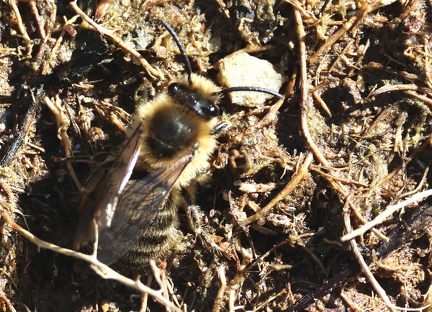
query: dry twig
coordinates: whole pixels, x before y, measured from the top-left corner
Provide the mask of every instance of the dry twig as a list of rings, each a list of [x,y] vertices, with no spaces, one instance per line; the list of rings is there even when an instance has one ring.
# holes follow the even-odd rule
[[[329,38],[326,41],[310,58],[309,61],[310,63],[314,63],[328,50],[346,33],[353,30],[365,17],[368,14],[372,12],[381,7],[389,5],[397,0],[384,0],[368,4],[365,0],[357,0],[356,3],[359,8],[357,14],[347,21],[343,23],[342,27]],[[295,11],[298,12],[298,10]]]
[[[26,45],[27,53],[26,57],[31,57],[32,49],[33,46],[32,41],[29,36],[23,23],[17,4],[17,0],[12,0],[8,2],[10,6],[15,15],[17,25],[18,29],[21,34],[22,38],[24,39],[25,45]]]
[[[220,281],[220,287],[216,296],[213,307],[212,312],[216,312],[220,311],[221,308],[223,303],[223,300],[225,293],[226,286],[227,284],[225,272],[225,267],[224,265],[220,265],[218,269],[218,273]]]
[[[50,250],[63,255],[69,256],[88,262],[93,270],[100,276],[105,279],[111,279],[119,282],[142,293],[147,293],[161,302],[167,307],[171,308],[175,311],[180,312],[182,311],[176,307],[161,294],[160,291],[156,291],[142,284],[139,279],[135,280],[130,279],[120,274],[101,262],[93,255],[89,255],[58,246],[40,239],[28,231],[23,228],[14,221],[6,211],[2,209],[0,212],[3,219],[8,223],[11,228],[19,233],[39,248]]]
[[[140,53],[135,50],[130,48],[127,44],[114,34],[114,31],[109,30],[99,25],[95,22],[82,11],[77,4],[75,0],[70,3],[71,8],[86,22],[90,25],[103,36],[111,40],[125,51],[130,54],[137,59],[146,71],[152,78],[157,79],[162,79],[163,77],[162,73],[156,69],[151,66],[143,57]]]
[[[301,96],[301,123],[303,134],[306,139],[306,142],[314,155],[320,163],[324,165],[331,174],[332,172],[331,165],[320,151],[318,147],[313,140],[309,130],[308,119],[308,113],[311,109],[309,107],[309,93],[308,95],[309,86],[307,76],[306,47],[304,40],[305,36],[305,33],[300,13],[296,10],[293,11],[297,22],[297,30],[299,41],[300,74]],[[335,190],[339,192],[344,198],[348,198],[349,192],[345,186],[330,176],[325,177]],[[352,201],[348,201],[348,203],[355,215],[363,224],[367,223],[367,221],[359,212]],[[383,240],[387,241],[388,239],[380,231],[373,229],[374,233]]]
[[[373,274],[370,270],[359,249],[355,240],[351,240],[350,243],[354,254],[360,266],[362,271],[365,275],[367,279],[371,284],[374,289],[380,297],[385,303],[391,311],[394,311],[396,307],[391,303],[384,289],[383,289],[375,278]],[[352,230],[350,219],[350,215],[348,212],[344,212],[344,217],[345,229],[349,234]]]
[[[280,193],[273,198],[266,206],[259,211],[253,215],[245,219],[240,221],[244,226],[254,222],[265,216],[267,214],[282,200],[286,199],[287,197],[300,182],[302,180],[303,180],[308,173],[308,169],[313,159],[312,153],[308,153],[299,169],[293,176],[289,182]]]
[[[408,199],[401,202],[395,205],[389,206],[382,212],[373,220],[365,224],[361,227],[345,235],[340,240],[344,242],[350,240],[356,237],[364,234],[366,231],[383,222],[391,215],[397,211],[410,205],[418,202],[432,195],[432,189],[425,191],[414,195]]]
[[[58,138],[62,145],[65,152],[66,160],[66,164],[69,172],[78,190],[82,192],[85,191],[83,187],[75,173],[71,160],[73,156],[72,145],[67,132],[70,122],[63,112],[63,111],[60,105],[60,100],[57,98],[54,104],[46,95],[43,99],[44,102],[51,111],[56,119],[57,126]]]

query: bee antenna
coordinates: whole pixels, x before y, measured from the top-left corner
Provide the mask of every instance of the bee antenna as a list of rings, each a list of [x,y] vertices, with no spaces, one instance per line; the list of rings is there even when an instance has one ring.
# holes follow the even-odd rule
[[[213,93],[213,95],[225,94],[226,93],[241,91],[246,91],[257,92],[266,93],[274,96],[280,99],[284,99],[284,96],[272,90],[264,88],[259,87],[245,86],[239,86],[235,87],[232,87],[223,89],[218,92]]]
[[[171,35],[178,47],[183,57],[185,62],[186,70],[188,77],[188,81],[191,86],[192,84],[192,78],[191,80],[192,71],[190,61],[178,36],[171,26],[166,23],[165,21],[161,20],[159,20]]]

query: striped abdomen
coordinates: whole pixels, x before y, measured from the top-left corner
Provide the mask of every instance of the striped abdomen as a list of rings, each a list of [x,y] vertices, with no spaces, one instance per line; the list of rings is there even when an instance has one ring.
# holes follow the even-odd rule
[[[159,209],[152,223],[142,234],[142,236],[137,244],[132,247],[125,256],[120,259],[119,263],[121,266],[125,266],[128,271],[140,273],[148,267],[148,264],[151,259],[156,259],[163,257],[172,240],[175,235],[175,230],[178,223],[177,210],[177,206],[173,200],[173,194],[171,194],[164,206]]]

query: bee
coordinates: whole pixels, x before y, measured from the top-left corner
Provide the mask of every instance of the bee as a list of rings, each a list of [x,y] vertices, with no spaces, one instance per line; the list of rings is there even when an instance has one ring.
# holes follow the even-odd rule
[[[187,74],[176,82],[171,83],[166,90],[138,108],[129,128],[127,140],[118,153],[103,165],[99,172],[97,182],[92,191],[84,194],[73,244],[74,249],[79,249],[92,241],[97,241],[97,258],[102,262],[109,265],[125,257],[130,268],[143,265],[151,259],[159,256],[164,252],[177,225],[177,210],[181,202],[191,202],[182,198],[185,189],[200,178],[209,168],[209,158],[217,146],[217,135],[228,124],[219,121],[220,109],[218,104],[222,93],[245,90],[269,93],[278,97],[282,96],[270,90],[258,88],[242,87],[222,89],[205,77],[192,73],[190,62],[177,35],[169,25],[160,21],[172,36],[185,60]],[[189,197],[193,199],[193,193]]]

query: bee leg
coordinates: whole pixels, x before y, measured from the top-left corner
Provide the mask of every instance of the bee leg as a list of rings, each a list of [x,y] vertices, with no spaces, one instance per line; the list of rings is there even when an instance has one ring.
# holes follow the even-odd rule
[[[200,207],[196,205],[192,205],[188,207],[188,216],[189,222],[194,222],[195,224],[192,228],[195,233],[200,239],[204,246],[206,246],[211,249],[219,253],[219,254],[223,254],[224,252],[213,240],[207,231],[203,228],[202,223],[202,219],[203,215],[201,211],[200,212]],[[195,221],[191,220],[194,219]]]
[[[213,241],[207,231],[202,227],[203,221],[203,214],[201,211],[200,207],[194,204],[195,199],[194,192],[196,187],[192,186],[187,188],[183,189],[183,193],[184,205],[181,205],[184,207],[188,221],[189,226],[196,235],[201,241],[203,245],[222,254],[223,250]]]
[[[194,204],[195,202],[195,184],[191,184],[182,190],[182,197],[183,201],[180,204],[183,208],[186,214],[189,227],[197,236],[202,232],[201,228],[202,222],[202,214],[198,206]]]

